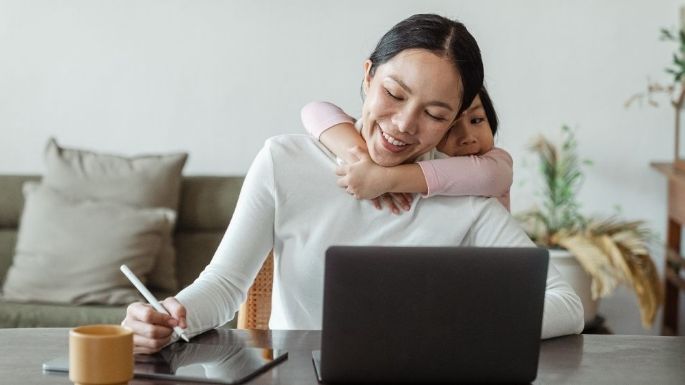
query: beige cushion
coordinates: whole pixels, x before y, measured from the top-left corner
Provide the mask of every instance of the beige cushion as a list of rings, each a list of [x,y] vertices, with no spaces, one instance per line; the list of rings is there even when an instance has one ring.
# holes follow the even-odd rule
[[[144,207],[165,207],[176,211],[179,200],[182,169],[187,159],[187,153],[125,157],[77,149],[60,147],[54,139],[50,139],[45,151],[46,171],[42,181],[45,185],[69,195],[103,201],[108,201]],[[171,237],[165,239],[159,255],[149,276],[149,283],[152,288],[167,291],[178,291],[178,284],[175,272],[175,253]]]
[[[46,186],[25,187],[25,206],[21,219],[14,261],[8,272],[3,289],[3,299],[13,301],[85,304],[83,303],[124,304],[140,299],[137,293],[119,270],[120,264],[126,264],[142,279],[150,272],[164,239],[168,238],[174,223],[175,215],[172,210],[164,208],[138,208],[117,203],[78,199],[64,195]]]

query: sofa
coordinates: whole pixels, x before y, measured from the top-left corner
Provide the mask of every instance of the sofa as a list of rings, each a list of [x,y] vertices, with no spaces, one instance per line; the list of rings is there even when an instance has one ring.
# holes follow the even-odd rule
[[[227,227],[236,204],[244,177],[204,176],[185,176],[182,181],[180,201],[174,236],[174,244],[176,248],[176,274],[181,288],[190,284],[210,261]],[[19,303],[0,300],[0,328],[21,327],[71,327],[85,324],[108,323],[120,323],[125,314],[126,306],[85,305],[68,305],[41,303]],[[0,175],[0,288],[12,261],[17,238],[18,227],[24,201],[22,187],[25,181],[40,181],[40,175]],[[162,299],[176,293],[154,292],[157,298]],[[235,327],[235,320],[224,326]]]

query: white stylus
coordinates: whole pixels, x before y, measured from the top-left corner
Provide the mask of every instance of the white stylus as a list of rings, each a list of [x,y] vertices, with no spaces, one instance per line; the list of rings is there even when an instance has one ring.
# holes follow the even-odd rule
[[[162,306],[148,289],[144,285],[130,269],[125,265],[121,265],[120,269],[123,273],[136,288],[150,304],[156,310],[161,313],[165,314],[170,315],[168,311]],[[185,341],[189,342],[188,338],[185,334],[184,330],[179,327],[180,326],[175,326],[173,329],[178,336]]]

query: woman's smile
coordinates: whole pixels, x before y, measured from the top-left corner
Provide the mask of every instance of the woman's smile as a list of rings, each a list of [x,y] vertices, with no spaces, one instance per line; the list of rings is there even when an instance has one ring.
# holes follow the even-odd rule
[[[407,143],[405,143],[395,138],[384,132],[382,132],[383,137],[385,138],[387,142],[395,146],[399,147],[403,147],[407,145]]]
[[[380,125],[376,123],[376,129],[380,134],[379,139],[383,147],[387,150],[391,152],[396,153],[406,150],[410,144],[388,133],[382,129]]]

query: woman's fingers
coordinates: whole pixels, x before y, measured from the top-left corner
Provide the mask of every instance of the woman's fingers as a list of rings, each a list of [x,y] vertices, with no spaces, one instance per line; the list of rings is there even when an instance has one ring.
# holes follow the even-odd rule
[[[153,353],[158,351],[162,349],[170,340],[170,336],[162,339],[154,339],[134,334],[133,342],[134,344],[134,351],[139,348],[142,352],[149,353]]]
[[[156,325],[143,322],[135,320],[130,320],[124,325],[128,328],[134,331],[134,334],[139,337],[152,340],[163,339],[168,339],[173,331],[173,329],[167,326]]]
[[[381,198],[379,197],[378,197],[371,199],[371,200],[373,204],[376,209],[381,210],[382,208]]]
[[[168,325],[171,316],[163,313],[157,312],[151,305],[138,302],[130,305],[127,309],[127,319],[138,320],[147,323],[161,325]]]
[[[157,350],[149,349],[151,348],[145,348],[139,347],[135,345],[135,337],[134,340],[134,346],[133,353],[136,354],[153,354],[157,352]]]
[[[187,327],[186,318],[186,310],[184,306],[174,297],[168,297],[162,302],[162,306],[168,311],[172,318],[177,321],[178,326],[184,329]]]
[[[134,337],[134,351],[141,353],[149,353],[156,352],[168,343],[173,330],[172,327],[179,323],[177,320],[166,314],[158,312],[151,305],[138,302],[128,306],[126,317],[122,323],[123,326],[133,331]],[[173,308],[176,314],[182,314],[185,319],[185,309],[178,309],[172,301],[168,301],[168,305]]]
[[[336,175],[340,176],[344,176],[347,175],[347,171],[346,166],[338,166],[335,171]]]

